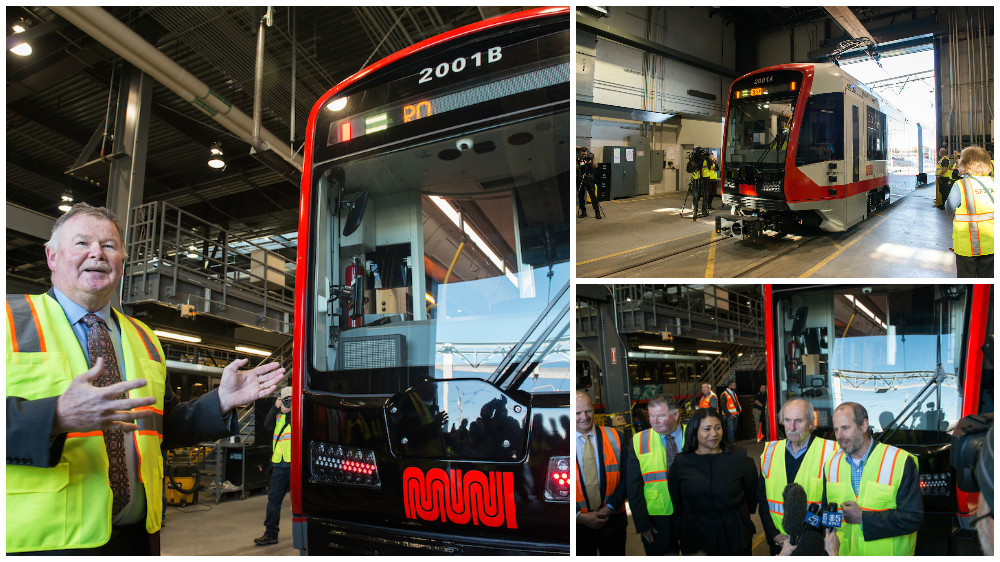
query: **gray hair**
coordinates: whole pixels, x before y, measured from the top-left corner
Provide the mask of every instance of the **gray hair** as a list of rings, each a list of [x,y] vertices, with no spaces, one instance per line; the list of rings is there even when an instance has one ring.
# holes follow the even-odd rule
[[[118,233],[120,242],[124,243],[124,231],[114,212],[105,207],[94,207],[84,202],[80,202],[73,205],[71,209],[56,220],[53,225],[49,240],[44,245],[52,251],[58,251],[58,241],[60,232],[65,223],[74,217],[82,215],[92,217],[109,221],[114,225]]]
[[[971,146],[964,149],[961,154],[958,164],[959,171],[973,176],[989,176],[992,168],[990,155],[985,150],[978,146]]]
[[[811,427],[815,427],[815,410],[813,405],[808,401],[801,398],[794,398],[784,403],[779,411],[778,418],[778,423],[782,423],[784,419],[784,413],[787,406],[793,403],[798,402],[802,403],[805,407],[807,420]]]

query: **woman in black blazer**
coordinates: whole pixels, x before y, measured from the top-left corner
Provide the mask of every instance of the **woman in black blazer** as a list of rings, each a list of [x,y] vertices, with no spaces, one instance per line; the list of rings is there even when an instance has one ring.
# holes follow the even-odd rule
[[[755,527],[749,516],[756,509],[755,494],[758,479],[756,466],[744,449],[736,447],[726,441],[724,424],[719,412],[708,408],[699,408],[689,420],[683,448],[670,468],[668,478],[670,495],[674,506],[674,517],[681,516],[681,550],[684,555],[704,554],[711,555],[751,555]]]

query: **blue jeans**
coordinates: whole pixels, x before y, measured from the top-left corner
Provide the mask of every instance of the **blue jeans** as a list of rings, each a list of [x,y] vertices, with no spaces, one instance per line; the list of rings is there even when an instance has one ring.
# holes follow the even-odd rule
[[[737,425],[738,419],[738,415],[726,415],[726,422],[728,433],[729,440],[731,443],[735,443],[735,436]]]

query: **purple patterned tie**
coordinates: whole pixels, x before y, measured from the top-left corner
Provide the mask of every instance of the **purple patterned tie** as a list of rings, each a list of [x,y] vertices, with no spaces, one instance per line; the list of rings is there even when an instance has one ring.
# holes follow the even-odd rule
[[[95,364],[98,357],[104,358],[104,369],[95,382],[97,387],[106,387],[123,381],[109,332],[104,320],[95,314],[91,313],[83,317],[82,321],[88,328],[88,348],[91,364]],[[113,515],[117,515],[129,502],[130,498],[128,475],[125,454],[124,433],[117,429],[108,429],[103,431],[109,464],[109,478],[113,494]],[[126,399],[126,394],[122,393],[117,399]]]

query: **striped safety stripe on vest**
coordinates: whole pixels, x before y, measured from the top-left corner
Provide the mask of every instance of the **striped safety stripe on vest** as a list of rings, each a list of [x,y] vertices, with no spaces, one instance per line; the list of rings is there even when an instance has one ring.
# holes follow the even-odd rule
[[[980,241],[981,236],[979,223],[983,221],[994,220],[994,212],[982,213],[978,213],[975,194],[975,190],[971,183],[972,178],[964,178],[958,181],[962,188],[962,202],[954,217],[955,222],[964,223],[968,223],[969,233],[969,239],[971,246],[972,256],[978,256],[982,255]],[[981,187],[985,190],[986,188],[979,182]]]
[[[876,459],[871,457],[865,462],[879,462],[879,469],[877,483],[888,486],[892,486],[892,474],[897,462],[905,461],[905,452],[897,447],[888,445],[883,449],[881,458]],[[831,459],[831,464],[828,478],[831,483],[839,483],[841,480],[840,470],[843,464],[841,460],[846,452],[842,449],[835,453]],[[850,474],[847,474],[845,478],[850,479]]]
[[[612,482],[616,483],[620,480],[616,477],[620,471],[621,445],[616,429],[599,426],[595,426],[597,430],[604,459],[606,489],[605,493],[605,500],[614,492]],[[584,512],[589,511],[582,485],[583,479],[582,467],[578,465],[577,470],[578,474],[577,481],[577,510]],[[619,513],[625,510],[624,504],[618,508]]]
[[[642,475],[643,482],[647,484],[653,482],[661,482],[667,480],[667,471],[653,471],[651,472],[644,472]],[[640,454],[647,454],[651,452],[651,447],[650,440],[654,434],[659,440],[659,434],[651,430],[644,432],[643,437],[640,441]]]
[[[771,473],[772,461],[776,452],[785,448],[779,446],[784,440],[768,442],[765,448],[764,457],[761,468],[761,474],[766,479],[770,478]],[[837,442],[832,440],[824,440],[823,444],[820,449],[820,460],[816,477],[822,479],[824,469],[827,463],[827,456],[834,452],[837,447]],[[769,510],[773,513],[784,516],[783,503],[769,498],[768,501]],[[822,502],[814,501],[808,501],[808,503],[818,504]],[[810,454],[807,449],[805,455]],[[815,442],[815,441],[810,446],[810,450]]]
[[[46,348],[43,334],[39,328],[40,324],[37,312],[28,295],[18,294],[7,295],[7,317],[12,333],[12,344],[14,352],[45,352]]]

